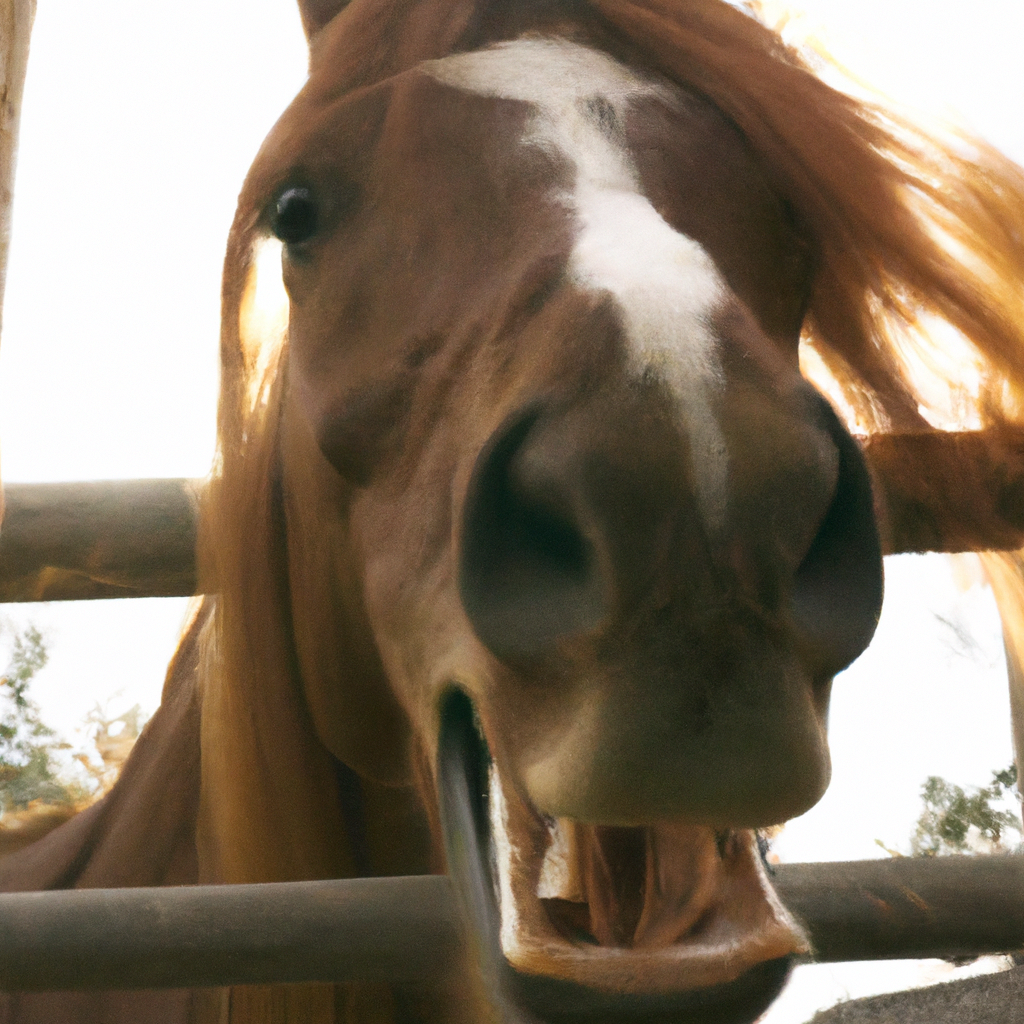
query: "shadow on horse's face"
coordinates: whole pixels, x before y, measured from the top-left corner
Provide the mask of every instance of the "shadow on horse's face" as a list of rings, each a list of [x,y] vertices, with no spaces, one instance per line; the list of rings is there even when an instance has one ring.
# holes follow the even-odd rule
[[[467,695],[491,760],[490,783],[504,953],[523,970],[617,990],[669,991],[722,985],[801,948],[802,937],[768,893],[750,829],[799,815],[819,798],[830,776],[825,727],[830,681],[869,642],[881,603],[881,569],[867,477],[853,442],[798,371],[797,344],[813,257],[735,128],[705,100],[640,76],[600,53],[565,41],[525,39],[433,62],[340,99],[304,92],[276,130],[257,164],[270,226],[285,242],[285,281],[291,298],[288,416],[308,425],[327,461],[353,486],[347,521],[357,550],[368,618],[387,674],[425,749],[436,752],[442,713],[453,690]]]

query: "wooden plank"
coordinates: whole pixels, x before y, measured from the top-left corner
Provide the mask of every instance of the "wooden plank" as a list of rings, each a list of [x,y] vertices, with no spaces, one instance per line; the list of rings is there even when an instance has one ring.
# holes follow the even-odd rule
[[[0,895],[0,989],[10,991],[197,987],[233,984],[355,980],[400,982],[443,979],[458,958],[462,935],[449,880],[441,875],[259,885],[95,890]],[[807,927],[818,962],[916,957],[959,957],[1024,949],[1024,857],[952,857],[778,866],[774,880],[781,899]]]
[[[36,0],[0,0],[0,309],[2,305],[10,241],[14,183],[22,101],[27,68],[31,32],[36,10]]]
[[[0,602],[46,601],[118,597],[189,596],[196,591],[195,557],[197,504],[202,481],[170,479],[41,484],[10,484],[5,487],[7,508],[0,531]]]
[[[0,0],[0,323],[2,323],[2,311],[8,263],[12,222],[14,183],[23,94],[27,68],[31,33],[36,9],[36,0]],[[0,521],[4,511],[4,495],[0,490]]]

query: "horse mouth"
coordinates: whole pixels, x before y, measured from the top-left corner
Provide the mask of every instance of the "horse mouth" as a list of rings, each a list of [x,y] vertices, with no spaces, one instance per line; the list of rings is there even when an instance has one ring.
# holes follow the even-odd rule
[[[673,1021],[743,1022],[755,1019],[777,995],[796,956],[809,952],[807,938],[774,894],[751,830],[721,831],[679,822],[657,822],[645,827],[609,827],[543,817],[504,784],[473,721],[472,705],[463,694],[450,697],[443,711],[439,750],[440,803],[450,871],[472,933],[472,944],[495,1003],[528,1008],[546,1020],[569,1021],[599,1014],[601,1019],[628,1021],[670,1015]]]

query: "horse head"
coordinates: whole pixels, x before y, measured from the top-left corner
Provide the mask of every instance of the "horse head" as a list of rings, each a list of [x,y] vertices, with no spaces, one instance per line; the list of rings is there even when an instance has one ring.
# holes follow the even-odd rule
[[[697,52],[712,43],[801,83],[811,79],[751,17],[721,3],[643,7],[654,28],[638,29],[628,4],[355,1],[351,6],[306,2],[302,14],[313,44],[310,80],[266,141],[243,191],[227,271],[221,498],[211,515],[221,535],[222,656],[260,633],[246,559],[263,558],[269,604],[277,601],[278,663],[293,682],[311,740],[367,781],[418,782],[429,811],[438,821],[471,918],[491,931],[482,960],[514,997],[548,1018],[751,1020],[774,994],[806,938],[774,897],[753,830],[799,815],[820,797],[830,779],[826,727],[830,682],[870,642],[882,601],[881,553],[868,472],[859,448],[826,400],[800,375],[799,342],[810,317],[825,330],[843,320],[833,280],[846,250],[821,227],[831,202],[758,141],[755,97]],[[258,240],[277,237],[290,307],[286,344],[270,356],[248,353],[238,331]],[[836,344],[854,338],[844,356],[896,411],[908,409],[906,385],[849,327],[835,327]],[[235,845],[225,823],[211,849]],[[833,112],[847,108],[818,83]],[[882,159],[861,143],[857,159]]]

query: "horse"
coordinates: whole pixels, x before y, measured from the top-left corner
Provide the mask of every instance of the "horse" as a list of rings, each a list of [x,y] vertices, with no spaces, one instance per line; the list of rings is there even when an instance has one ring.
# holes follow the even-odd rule
[[[756,832],[809,809],[828,785],[827,716],[831,679],[868,646],[882,605],[882,554],[897,542],[991,548],[1022,531],[1000,488],[1016,457],[1024,379],[1024,174],[984,144],[925,132],[891,109],[835,90],[751,11],[707,0],[299,0],[310,49],[310,78],[263,144],[243,187],[225,258],[218,452],[201,513],[200,590],[156,712],[110,794],[0,866],[0,889],[258,882],[450,871],[480,956],[431,987],[306,985],[169,992],[5,996],[3,1021],[294,1023],[517,1020],[750,1023],[770,1003],[809,941],[773,891]],[[970,359],[972,431],[949,437],[934,427],[919,372],[951,330]],[[265,316],[260,301],[284,280],[288,316]],[[814,363],[825,392],[800,371]]]

